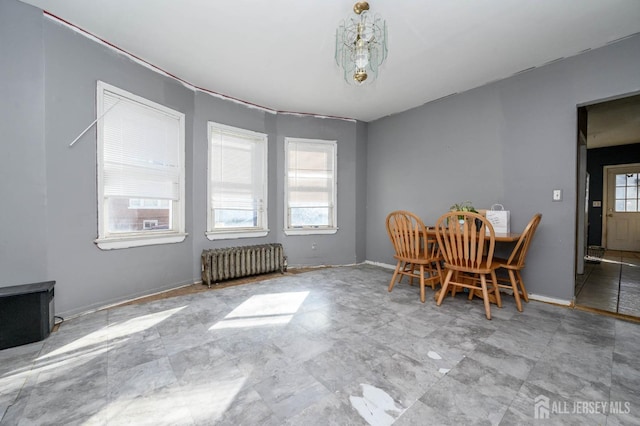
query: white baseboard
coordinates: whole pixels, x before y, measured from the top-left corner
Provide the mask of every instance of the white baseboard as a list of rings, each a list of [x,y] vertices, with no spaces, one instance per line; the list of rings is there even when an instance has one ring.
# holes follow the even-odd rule
[[[380,267],[387,269],[395,270],[395,265],[385,264],[387,263],[376,262],[367,260],[363,263]]]
[[[119,299],[103,304],[98,304],[86,307],[81,310],[74,311],[56,312],[56,316],[63,317],[65,321],[107,309],[137,300],[175,290],[181,288],[190,286],[198,283],[202,283],[202,280],[191,283],[185,283],[171,286],[166,288],[158,289],[154,289],[149,291],[131,295],[125,299]]]
[[[541,295],[533,294],[529,293],[531,294],[528,295],[529,299],[558,305],[567,306],[573,306],[573,300],[570,300],[554,298]]]

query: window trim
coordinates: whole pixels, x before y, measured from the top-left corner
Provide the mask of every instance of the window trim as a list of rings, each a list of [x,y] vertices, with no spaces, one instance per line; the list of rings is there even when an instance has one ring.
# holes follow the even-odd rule
[[[205,235],[210,240],[218,240],[244,238],[255,238],[267,236],[269,232],[268,221],[268,135],[263,133],[210,121],[208,121],[207,126],[207,203],[206,230]],[[212,196],[211,173],[212,167],[211,142],[211,135],[213,130],[220,130],[240,134],[259,141],[263,144],[262,200],[262,208],[259,212],[261,227],[230,228],[213,229]]]
[[[284,226],[283,231],[285,235],[324,235],[337,233],[339,228],[337,222],[337,201],[338,197],[337,188],[338,175],[337,164],[337,140],[328,140],[288,137],[285,137],[284,152],[285,150],[284,167]],[[290,220],[288,175],[289,169],[289,147],[291,142],[296,143],[326,144],[333,146],[333,201],[333,208],[331,212],[331,216],[332,226],[319,226],[289,227]]]
[[[98,80],[97,84],[96,109],[98,119],[97,124],[97,188],[98,220],[98,237],[93,241],[100,249],[105,250],[128,248],[161,244],[177,243],[185,241],[187,235],[185,227],[185,156],[185,114]],[[109,233],[106,226],[108,220],[107,205],[104,195],[104,127],[102,117],[110,112],[104,108],[104,92],[110,92],[131,102],[135,102],[177,119],[179,124],[180,184],[178,200],[174,202],[172,222],[174,225],[172,230],[157,230],[141,232]]]

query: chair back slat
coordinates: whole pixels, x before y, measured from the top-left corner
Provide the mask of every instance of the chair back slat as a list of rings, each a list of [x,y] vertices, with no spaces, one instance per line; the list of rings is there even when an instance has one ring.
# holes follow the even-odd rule
[[[396,256],[405,259],[414,259],[429,253],[434,253],[435,245],[435,241],[428,239],[426,232],[426,228],[422,220],[417,216],[409,211],[399,210],[390,213],[387,217],[386,222],[387,231],[396,252]]]
[[[479,268],[485,259],[490,266],[492,260],[495,246],[495,233],[492,225],[480,214],[469,212],[456,212],[447,213],[441,216],[436,223],[436,238],[445,262],[454,267],[465,269],[474,269]]]
[[[532,218],[521,235],[508,260],[507,264],[511,266],[516,266],[519,268],[524,268],[526,256],[534,234],[542,218],[542,214],[536,213]]]

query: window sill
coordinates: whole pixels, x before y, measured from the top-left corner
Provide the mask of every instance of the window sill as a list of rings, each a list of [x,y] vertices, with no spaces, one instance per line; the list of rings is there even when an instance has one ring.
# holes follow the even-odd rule
[[[227,230],[223,231],[207,231],[205,234],[209,240],[221,240],[228,239],[249,238],[253,238],[264,237],[268,235],[269,229],[256,230],[252,229],[250,230],[237,230],[231,231]]]
[[[102,238],[99,238],[93,241],[101,250],[106,250],[130,248],[137,247],[164,244],[179,243],[184,241],[188,234],[186,233],[173,233],[169,234],[138,235],[130,236],[126,236]]]
[[[284,235],[309,235],[330,234],[334,234],[338,232],[338,228],[291,228],[287,229],[284,229]]]

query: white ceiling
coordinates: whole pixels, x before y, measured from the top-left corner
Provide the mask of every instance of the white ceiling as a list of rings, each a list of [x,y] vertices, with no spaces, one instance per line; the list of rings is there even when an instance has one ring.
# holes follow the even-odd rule
[[[379,13],[387,21],[389,55],[373,85],[357,87],[347,85],[334,61],[335,30],[341,20],[352,14],[353,0],[269,0],[134,0],[23,0],[67,21],[195,86],[274,110],[351,118],[368,121],[406,110],[454,93],[461,92],[548,62],[601,46],[640,31],[640,0],[371,0],[371,13]]]

